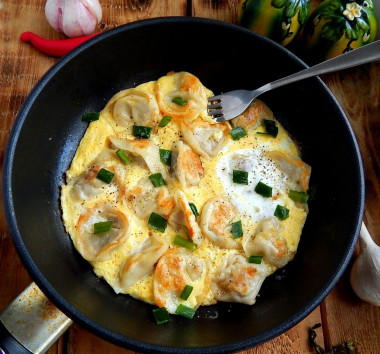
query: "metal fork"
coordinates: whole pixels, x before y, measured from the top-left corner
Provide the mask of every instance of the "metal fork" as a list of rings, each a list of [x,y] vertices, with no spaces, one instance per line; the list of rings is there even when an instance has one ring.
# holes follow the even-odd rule
[[[380,59],[380,40],[356,49],[301,71],[267,84],[253,91],[245,90],[239,90],[231,91],[212,97],[208,99],[209,103],[207,107],[208,114],[214,118],[216,122],[222,122],[230,120],[234,118],[245,111],[253,99],[265,92],[291,83],[311,77],[344,69],[378,60]]]

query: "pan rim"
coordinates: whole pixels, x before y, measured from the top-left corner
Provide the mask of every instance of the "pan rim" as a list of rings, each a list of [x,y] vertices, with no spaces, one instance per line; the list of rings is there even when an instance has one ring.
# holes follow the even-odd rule
[[[65,299],[48,281],[37,267],[26,247],[18,227],[14,209],[11,183],[14,154],[20,132],[34,101],[45,86],[63,66],[67,65],[71,60],[91,46],[121,32],[130,31],[136,28],[158,24],[179,23],[202,23],[226,27],[234,31],[243,31],[264,41],[269,41],[272,46],[284,51],[294,60],[306,68],[306,64],[294,54],[276,43],[239,26],[215,20],[192,17],[162,17],[138,21],[114,28],[91,39],[65,56],[52,66],[42,77],[30,92],[17,115],[9,136],[4,156],[2,183],[3,202],[5,217],[12,240],[18,253],[30,275],[36,283],[52,302],[65,314],[79,324],[100,337],[114,343],[130,349],[146,352],[175,353],[223,353],[232,352],[249,348],[267,341],[285,332],[303,319],[316,308],[334,287],[347,267],[354,250],[359,234],[361,222],[364,212],[364,192],[365,186],[363,165],[358,144],[351,126],[345,113],[335,97],[319,77],[315,78],[330,97],[336,106],[346,127],[352,141],[357,164],[357,169],[360,186],[359,196],[360,204],[357,208],[356,228],[352,231],[354,236],[351,241],[346,254],[340,265],[327,281],[329,285],[316,294],[314,298],[299,311],[285,321],[281,322],[277,326],[250,338],[226,344],[206,347],[191,347],[185,348],[164,346],[138,341],[113,332],[91,320],[80,312]]]

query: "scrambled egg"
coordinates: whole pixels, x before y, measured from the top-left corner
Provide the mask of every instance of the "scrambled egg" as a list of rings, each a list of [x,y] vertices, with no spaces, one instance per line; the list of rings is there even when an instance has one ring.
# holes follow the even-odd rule
[[[228,123],[215,123],[207,114],[207,98],[213,95],[194,75],[187,72],[170,73],[158,79],[117,93],[108,103],[97,120],[91,122],[78,148],[60,192],[64,224],[77,250],[91,263],[96,274],[106,280],[117,293],[123,293],[167,309],[171,313],[175,313],[180,304],[193,308],[221,301],[227,301],[253,304],[265,278],[294,258],[308,210],[305,200],[311,169],[306,163],[302,162],[296,145],[263,102],[256,99],[245,112]],[[187,285],[193,288],[188,297],[181,295]],[[268,135],[267,122],[279,133]],[[188,248],[178,245],[178,237],[187,244]],[[139,138],[150,129],[150,138]],[[236,131],[244,132],[242,137],[235,137]]]

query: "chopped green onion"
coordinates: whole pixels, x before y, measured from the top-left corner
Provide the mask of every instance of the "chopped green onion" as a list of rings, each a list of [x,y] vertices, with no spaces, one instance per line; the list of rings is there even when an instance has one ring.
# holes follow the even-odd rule
[[[309,198],[309,194],[305,193],[306,192],[302,192],[291,190],[290,190],[288,194],[289,198],[291,198],[293,201],[303,203],[307,203],[307,202]]]
[[[251,255],[248,260],[249,263],[260,264],[262,263],[263,256],[257,256]]]
[[[233,236],[235,239],[243,236],[242,223],[240,219],[239,221],[235,222],[232,223],[232,230]]]
[[[112,229],[113,221],[105,221],[103,222],[94,223],[94,225],[93,223],[94,229],[93,233],[96,234],[107,232],[111,230]]]
[[[280,220],[284,220],[288,218],[289,216],[289,208],[288,210],[285,206],[277,205],[274,214],[274,216],[278,217]]]
[[[120,149],[119,148],[116,152],[116,154],[117,156],[124,165],[131,164],[131,161],[127,155],[124,150]]]
[[[239,170],[233,170],[233,182],[235,183],[248,185],[248,172]]]
[[[190,208],[192,211],[194,215],[195,217],[196,215],[196,217],[200,215],[197,209],[197,208],[194,203],[189,203]]]
[[[165,307],[160,307],[162,308],[154,309],[153,312],[154,316],[156,320],[157,324],[161,324],[166,323],[170,321],[170,316],[168,312]]]
[[[175,235],[173,242],[173,243],[188,249],[192,251],[193,251],[196,249],[196,245],[192,242],[183,238],[178,235]]]
[[[240,126],[238,126],[229,131],[230,134],[233,140],[238,140],[243,137],[247,135],[246,131]]]
[[[111,172],[103,168],[98,172],[96,178],[104,182],[110,184],[114,177],[114,173]]]
[[[136,137],[143,139],[148,139],[150,136],[152,129],[151,127],[133,125],[132,130],[133,135]]]
[[[174,97],[172,100],[172,102],[176,104],[181,106],[185,106],[188,102],[180,97]]]
[[[157,174],[150,175],[149,178],[152,183],[154,187],[159,187],[167,184],[164,179],[161,173],[155,173]]]
[[[167,219],[159,214],[152,212],[150,216],[148,221],[148,225],[154,229],[163,233],[165,231],[167,224]]]
[[[180,296],[182,298],[180,299],[186,300],[188,299],[190,295],[193,290],[193,287],[190,285],[186,285],[183,290]]]
[[[159,153],[161,162],[165,164],[170,166],[171,164],[172,151],[171,150],[159,149]]]
[[[172,119],[172,117],[170,116],[166,116],[168,115],[164,116],[161,120],[159,124],[159,127],[164,127],[170,123]]]
[[[272,187],[269,186],[265,184],[260,181],[256,186],[254,190],[257,193],[267,198],[272,197]]]
[[[82,121],[90,123],[90,122],[95,121],[99,119],[100,113],[96,112],[86,112],[88,113],[83,113],[82,117]]]
[[[263,119],[266,131],[266,133],[276,138],[278,134],[278,128],[275,121],[273,120],[269,120]]]
[[[176,310],[176,314],[180,315],[187,318],[191,319],[194,317],[196,310],[187,306],[180,304]]]

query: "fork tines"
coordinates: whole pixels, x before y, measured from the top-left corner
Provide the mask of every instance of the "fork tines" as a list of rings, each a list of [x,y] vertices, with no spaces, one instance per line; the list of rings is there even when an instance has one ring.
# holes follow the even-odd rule
[[[208,101],[209,103],[207,107],[207,111],[208,115],[209,115],[218,122],[218,118],[222,118],[223,116],[223,111],[221,103],[221,96],[216,96],[208,98]]]

